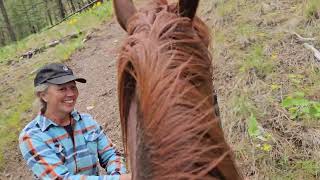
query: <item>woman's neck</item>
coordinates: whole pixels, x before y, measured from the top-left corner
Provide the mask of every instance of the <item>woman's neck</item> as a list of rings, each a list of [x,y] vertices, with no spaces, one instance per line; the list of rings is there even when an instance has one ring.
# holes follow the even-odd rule
[[[65,126],[71,124],[71,117],[70,113],[63,113],[51,112],[47,110],[44,114],[44,116],[55,122],[57,124],[61,126]]]

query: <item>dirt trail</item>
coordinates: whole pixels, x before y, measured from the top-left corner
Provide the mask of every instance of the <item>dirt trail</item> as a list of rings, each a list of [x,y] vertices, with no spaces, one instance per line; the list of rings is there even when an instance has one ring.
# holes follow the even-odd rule
[[[84,43],[84,47],[75,53],[67,63],[74,71],[76,75],[87,79],[87,83],[83,84],[79,83],[78,86],[80,94],[78,100],[77,108],[80,112],[89,113],[100,123],[115,145],[121,150],[121,137],[116,88],[116,64],[117,54],[121,41],[125,34],[114,18],[111,21],[104,24],[97,28],[89,35],[90,39]],[[8,162],[7,166],[4,172],[0,172],[0,180],[4,180],[8,179],[12,180],[21,179],[27,180],[32,179],[32,174],[28,169],[24,161],[21,156],[17,145],[15,144],[13,148],[11,148],[10,152],[6,152],[6,158]]]

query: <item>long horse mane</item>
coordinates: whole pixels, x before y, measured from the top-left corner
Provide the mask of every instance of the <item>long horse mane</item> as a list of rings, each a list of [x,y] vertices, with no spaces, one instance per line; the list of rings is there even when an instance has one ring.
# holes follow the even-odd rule
[[[215,103],[213,96],[212,73],[212,60],[208,49],[210,38],[208,27],[197,17],[192,19],[178,16],[178,6],[174,4],[170,5],[164,0],[156,0],[146,6],[129,19],[127,32],[129,36],[125,41],[120,51],[118,69],[118,87],[121,123],[123,128],[123,141],[127,153],[127,125],[130,103],[136,95],[138,102],[139,115],[138,124],[139,129],[138,134],[139,139],[137,160],[143,165],[140,179],[223,179],[229,176],[226,168],[233,162],[231,151],[225,140],[220,125],[219,119],[214,110]]]

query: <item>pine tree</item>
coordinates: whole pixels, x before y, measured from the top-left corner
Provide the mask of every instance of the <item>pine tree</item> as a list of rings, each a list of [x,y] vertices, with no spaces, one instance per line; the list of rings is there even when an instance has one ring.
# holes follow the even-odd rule
[[[4,5],[4,1],[2,0],[0,0],[0,8],[5,24],[9,34],[12,41],[16,41],[16,36],[14,32],[8,17],[6,9]]]

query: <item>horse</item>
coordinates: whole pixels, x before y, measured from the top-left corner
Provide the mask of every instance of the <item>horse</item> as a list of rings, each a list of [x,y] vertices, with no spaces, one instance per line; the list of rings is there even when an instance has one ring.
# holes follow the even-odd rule
[[[216,110],[217,102],[213,94],[212,75],[213,71],[211,54],[208,49],[210,43],[209,28],[195,15],[200,0],[180,0],[176,3],[169,4],[166,0],[153,0],[138,11],[131,0],[113,0],[115,14],[120,26],[126,31],[128,35],[119,51],[118,64],[118,95],[121,127],[124,146],[124,153],[128,159],[127,164],[130,168],[132,173],[132,179],[136,180],[189,179],[216,179],[235,180],[243,178],[236,166],[232,151],[226,141],[220,123],[219,115]]]

